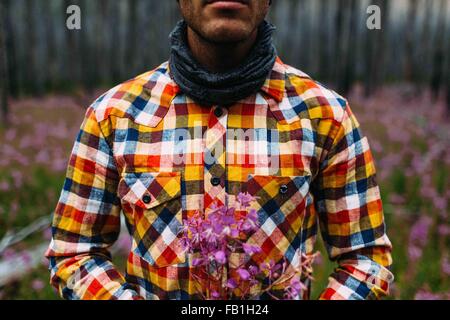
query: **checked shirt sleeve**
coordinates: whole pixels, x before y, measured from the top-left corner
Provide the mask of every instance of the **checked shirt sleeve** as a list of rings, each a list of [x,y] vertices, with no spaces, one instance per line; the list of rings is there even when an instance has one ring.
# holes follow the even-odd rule
[[[325,143],[324,153],[319,172],[314,185],[315,208],[318,213],[321,232],[326,245],[329,256],[332,261],[337,261],[338,266],[330,277],[328,286],[321,295],[319,299],[347,299],[351,300],[378,299],[388,294],[390,284],[393,280],[393,276],[389,269],[391,262],[391,244],[386,234],[382,205],[379,189],[376,180],[376,172],[372,156],[367,139],[362,134],[357,120],[347,103],[342,121],[338,122],[332,119],[326,119],[324,126],[331,128]]]
[[[50,263],[52,285],[58,289],[61,296],[66,299],[134,299],[139,298],[138,294],[126,283],[124,278],[115,268],[111,261],[111,257],[108,249],[117,239],[120,229],[120,204],[116,194],[118,176],[111,150],[106,138],[103,134],[102,124],[97,122],[95,115],[95,111],[91,106],[88,110],[72,152],[63,189],[53,217],[51,243],[46,253]],[[108,120],[103,126],[106,130]]]

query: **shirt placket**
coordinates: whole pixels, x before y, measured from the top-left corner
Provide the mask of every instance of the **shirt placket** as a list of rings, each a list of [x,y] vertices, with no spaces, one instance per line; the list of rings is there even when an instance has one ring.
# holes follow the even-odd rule
[[[205,215],[208,215],[214,205],[220,206],[226,204],[226,137],[228,114],[227,109],[220,106],[216,106],[211,109],[208,124],[208,128],[205,137],[206,142],[205,144],[204,159],[205,163],[204,184],[204,188],[205,192],[204,197],[204,201]]]

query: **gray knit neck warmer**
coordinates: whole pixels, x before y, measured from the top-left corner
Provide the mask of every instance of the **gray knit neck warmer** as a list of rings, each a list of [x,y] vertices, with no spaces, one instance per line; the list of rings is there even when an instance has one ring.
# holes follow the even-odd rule
[[[171,51],[169,63],[170,75],[183,92],[197,102],[203,105],[229,105],[247,97],[255,93],[263,86],[273,67],[277,57],[277,53],[272,41],[272,35],[275,27],[266,21],[263,22],[259,28],[257,40],[250,53],[242,64],[224,73],[211,73],[198,63],[194,58],[189,48],[187,41],[187,23],[182,19],[176,26],[170,35],[171,45]]]

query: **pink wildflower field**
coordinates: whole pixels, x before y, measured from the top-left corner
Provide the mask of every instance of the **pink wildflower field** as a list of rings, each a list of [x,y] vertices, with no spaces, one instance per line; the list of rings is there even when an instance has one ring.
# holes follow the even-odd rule
[[[450,115],[446,114],[446,107],[443,100],[433,100],[428,92],[419,92],[410,86],[385,86],[373,97],[366,99],[357,85],[348,98],[354,112],[361,125],[363,133],[368,136],[377,169],[377,179],[380,185],[389,237],[393,243],[393,272],[396,279],[391,291],[390,299],[450,299]],[[11,101],[10,124],[0,130],[0,240],[7,235],[21,230],[42,217],[50,215],[57,202],[62,185],[69,154],[89,100],[96,96],[92,95],[88,99],[75,96],[46,96],[39,98],[26,98]],[[0,251],[0,262],[11,261],[21,261],[27,272],[19,276],[12,276],[6,285],[0,286],[0,299],[57,299],[57,295],[49,285],[49,274],[44,257],[36,264],[29,252],[50,240],[50,229],[42,228],[21,241]],[[328,259],[319,238],[317,250],[322,253],[313,260],[312,298],[316,298],[325,286],[334,266]],[[119,269],[123,270],[130,243],[129,235],[123,232],[113,250],[114,261]],[[209,253],[219,265],[227,258],[227,251],[217,247]],[[250,282],[256,269],[241,269],[236,271],[240,279]],[[290,283],[287,295],[297,295],[302,287],[302,283]],[[252,219],[242,222],[239,232],[252,231]],[[241,249],[252,254],[257,252],[258,248],[248,247]],[[237,283],[231,281],[228,285],[231,292],[237,288]],[[227,293],[210,291],[213,298]],[[193,243],[187,239],[186,248],[192,249]],[[222,228],[221,222],[215,221]]]

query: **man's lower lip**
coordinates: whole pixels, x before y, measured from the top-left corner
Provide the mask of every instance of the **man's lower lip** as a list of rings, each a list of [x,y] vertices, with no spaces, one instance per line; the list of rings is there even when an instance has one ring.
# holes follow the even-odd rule
[[[236,1],[217,1],[210,3],[207,5],[216,9],[225,10],[238,10],[246,7],[247,5],[244,3]]]

